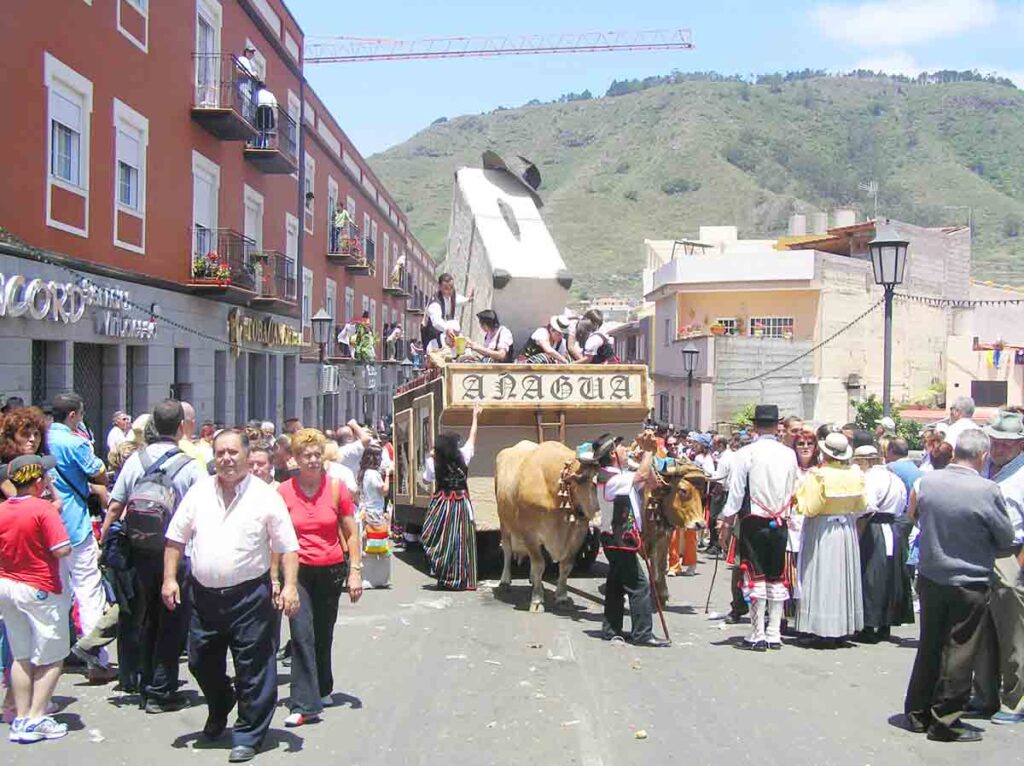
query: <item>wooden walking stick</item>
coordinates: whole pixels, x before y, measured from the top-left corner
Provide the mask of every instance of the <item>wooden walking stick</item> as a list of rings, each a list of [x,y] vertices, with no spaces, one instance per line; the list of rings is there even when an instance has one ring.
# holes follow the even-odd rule
[[[645,563],[649,580],[649,586],[654,598],[655,603],[660,619],[661,624],[665,635],[665,640],[671,643],[671,639],[669,633],[661,602],[653,576],[652,567],[642,538],[639,551]]]

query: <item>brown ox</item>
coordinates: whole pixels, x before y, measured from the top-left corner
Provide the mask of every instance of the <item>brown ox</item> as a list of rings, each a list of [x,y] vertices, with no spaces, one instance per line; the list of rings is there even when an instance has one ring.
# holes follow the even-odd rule
[[[572,450],[559,442],[547,441],[539,444],[525,440],[499,452],[496,458],[495,490],[505,564],[498,590],[507,590],[511,584],[511,564],[513,553],[529,555],[532,590],[530,612],[544,612],[544,601],[542,579],[545,567],[542,546],[560,567],[555,597],[556,606],[573,603],[567,593],[567,581],[577,553],[588,532],[590,521],[598,512],[596,486],[597,464],[580,464]],[[563,474],[568,503],[566,508],[558,497]]]
[[[666,580],[669,548],[673,531],[677,528],[695,528],[703,519],[702,494],[706,485],[706,476],[700,468],[690,462],[681,462],[672,466],[652,480],[645,495],[645,506],[643,535],[645,551],[651,563],[654,580],[652,585],[663,605],[669,601],[669,594]]]

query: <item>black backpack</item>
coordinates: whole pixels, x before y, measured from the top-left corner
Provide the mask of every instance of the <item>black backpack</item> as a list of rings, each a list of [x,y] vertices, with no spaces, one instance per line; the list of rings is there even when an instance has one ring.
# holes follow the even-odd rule
[[[163,552],[166,532],[180,499],[173,485],[173,478],[192,459],[175,446],[154,462],[144,447],[138,454],[143,466],[143,473],[135,483],[127,500],[124,518],[124,531],[133,549],[150,553]]]

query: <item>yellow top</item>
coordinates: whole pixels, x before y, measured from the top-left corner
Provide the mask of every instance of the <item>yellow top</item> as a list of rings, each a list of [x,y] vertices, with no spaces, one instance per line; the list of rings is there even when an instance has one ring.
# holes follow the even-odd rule
[[[830,463],[812,469],[798,488],[796,495],[796,509],[799,514],[808,517],[827,515],[845,515],[863,513],[866,508],[866,502],[863,472],[856,466]]]
[[[178,444],[180,450],[191,458],[199,462],[204,469],[214,457],[212,449],[203,442],[194,442],[183,437]]]

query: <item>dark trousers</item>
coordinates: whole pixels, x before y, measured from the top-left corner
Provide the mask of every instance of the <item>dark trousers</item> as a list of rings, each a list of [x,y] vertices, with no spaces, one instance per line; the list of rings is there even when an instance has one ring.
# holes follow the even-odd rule
[[[270,725],[277,699],[277,668],[275,658],[275,611],[270,580],[268,575],[227,588],[205,588],[192,578],[192,612],[189,640],[189,667],[207,700],[211,717],[227,715],[233,703],[232,685],[226,674],[226,654],[230,648],[236,673],[234,685],[238,704],[238,718],[233,730],[233,746],[259,747]]]
[[[727,500],[728,496],[728,492],[714,491],[708,501],[708,512],[709,516],[708,529],[708,547],[720,545],[718,538],[718,531],[716,525]]]
[[[653,622],[650,588],[639,554],[630,551],[616,550],[605,548],[605,553],[609,566],[606,582],[603,630],[604,635],[608,638],[623,634],[624,608],[624,597],[628,596],[630,609],[631,625],[631,639],[636,640],[644,640],[652,636]]]
[[[182,558],[178,572],[178,580],[182,603],[173,611],[167,610],[160,597],[163,578],[163,557],[159,554],[134,554],[133,559],[135,579],[135,600],[132,625],[138,642],[139,689],[143,700],[166,702],[177,693],[179,680],[179,660],[186,645],[191,611],[191,589],[187,587],[188,561]]]
[[[918,575],[921,611],[919,644],[905,699],[905,712],[923,724],[951,727],[957,724],[967,704],[971,690],[973,662],[983,636],[982,627],[988,602],[989,586],[985,584],[963,586],[943,585]]]
[[[344,582],[342,565],[314,566],[300,565],[298,577],[299,612],[289,620],[292,644],[291,693],[290,712],[316,716],[323,710],[321,699],[333,692],[333,679],[331,661],[334,627],[337,617],[339,600]]]

